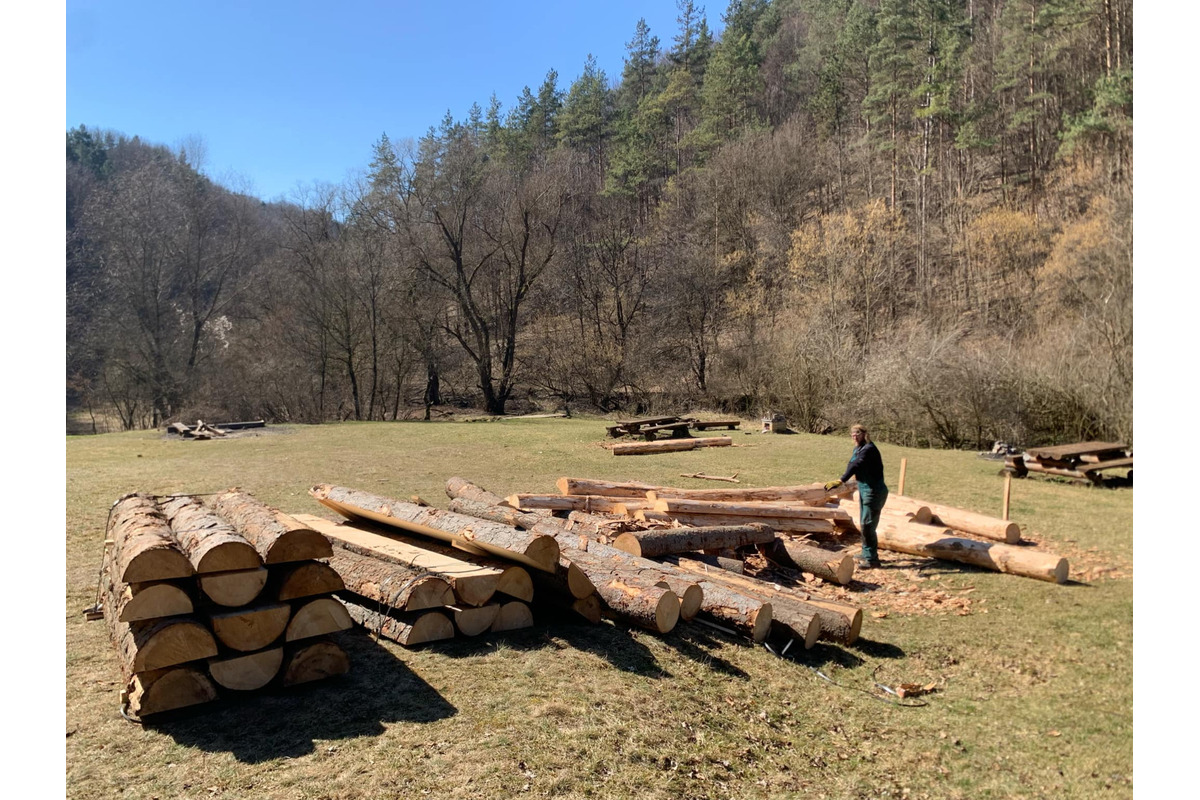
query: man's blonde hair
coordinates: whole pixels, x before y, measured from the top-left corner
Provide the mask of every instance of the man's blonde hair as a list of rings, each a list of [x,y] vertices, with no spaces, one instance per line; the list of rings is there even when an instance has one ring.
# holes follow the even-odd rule
[[[863,443],[869,443],[871,440],[867,430],[862,424],[855,424],[850,428],[851,435],[857,432],[862,434],[863,438]]]

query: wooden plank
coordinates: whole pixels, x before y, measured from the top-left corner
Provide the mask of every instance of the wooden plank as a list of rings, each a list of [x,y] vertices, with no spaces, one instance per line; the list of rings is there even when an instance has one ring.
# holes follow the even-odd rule
[[[1080,465],[1079,471],[1085,474],[1102,471],[1107,469],[1129,467],[1133,467],[1133,457],[1113,459],[1092,464]]]
[[[717,428],[725,428],[731,430],[739,429],[741,420],[718,420],[716,421],[693,421],[691,424],[693,429],[698,430],[705,430]]]

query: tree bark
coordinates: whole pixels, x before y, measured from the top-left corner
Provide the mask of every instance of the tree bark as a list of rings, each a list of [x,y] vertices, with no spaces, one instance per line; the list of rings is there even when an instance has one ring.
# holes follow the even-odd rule
[[[449,542],[465,550],[515,561],[548,572],[553,572],[559,557],[557,542],[553,538],[520,532],[509,526],[490,523],[462,515],[385,498],[351,489],[324,484],[312,487],[309,493],[320,502],[349,518],[363,518]]]
[[[331,544],[320,534],[305,527],[292,517],[268,506],[247,493],[235,488],[222,493],[206,501],[209,506],[232,525],[237,533],[253,545],[265,564],[271,564],[328,558],[331,554]]]
[[[213,634],[223,645],[239,652],[250,652],[263,649],[275,642],[284,632],[288,625],[292,610],[288,604],[277,603],[232,611],[210,614],[209,621]]]
[[[329,562],[344,585],[333,591],[344,588],[370,600],[400,611],[414,611],[451,605],[455,603],[454,591],[449,581],[442,577],[394,563],[364,556],[339,547]]]
[[[160,506],[170,524],[172,533],[197,573],[225,572],[258,568],[262,566],[262,559],[252,545],[243,538],[226,522],[193,497],[177,497],[167,499]]]
[[[112,543],[113,574],[115,580],[128,584],[188,577],[194,574],[194,569],[179,547],[171,533],[169,524],[152,498],[146,495],[132,494],[120,498],[111,509],[106,536]]]
[[[208,664],[209,673],[214,681],[223,688],[240,691],[253,691],[262,688],[278,675],[283,662],[283,647],[275,647],[264,650],[231,657],[209,659]]]
[[[380,613],[350,599],[345,599],[346,609],[353,621],[379,636],[409,647],[432,641],[451,639],[454,635],[454,627],[449,617],[439,611],[429,610],[394,616]]]
[[[613,544],[615,548],[639,557],[654,558],[662,555],[700,550],[733,549],[749,545],[772,542],[775,537],[774,531],[766,525],[748,524],[740,525],[663,529],[623,533],[616,538]]]
[[[324,635],[351,628],[353,624],[343,604],[334,597],[322,597],[307,601],[296,607],[286,628],[285,641],[290,642]]]
[[[847,553],[834,552],[799,542],[785,536],[778,536],[768,543],[759,545],[758,551],[772,562],[782,566],[803,571],[825,580],[842,585],[848,585],[853,577],[855,567],[853,557]]]
[[[349,659],[343,649],[334,642],[326,640],[304,641],[297,645],[285,645],[285,665],[282,670],[282,686],[293,686],[344,674],[349,671]]]

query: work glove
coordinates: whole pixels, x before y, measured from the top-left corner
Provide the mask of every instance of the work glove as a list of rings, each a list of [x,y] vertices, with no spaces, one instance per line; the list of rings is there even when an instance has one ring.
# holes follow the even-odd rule
[[[843,485],[843,482],[840,480],[834,480],[824,484],[824,489],[827,491],[831,491]]]

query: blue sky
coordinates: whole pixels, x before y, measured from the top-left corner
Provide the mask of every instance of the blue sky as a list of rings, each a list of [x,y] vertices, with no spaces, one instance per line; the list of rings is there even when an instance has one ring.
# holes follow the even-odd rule
[[[249,181],[252,193],[269,200],[290,194],[300,184],[341,181],[370,162],[371,146],[384,131],[394,141],[420,136],[449,110],[459,120],[475,101],[485,110],[494,92],[507,111],[527,84],[535,91],[553,67],[564,91],[581,72],[589,52],[611,79],[619,79],[628,43],[641,16],[666,49],[677,31],[675,0],[449,2],[351,0],[342,3],[265,0],[254,2],[171,2],[68,0],[66,7],[66,123],[117,131],[173,147],[197,136],[205,142],[207,174],[232,186],[239,177]],[[705,8],[711,29],[720,30],[723,4]]]

